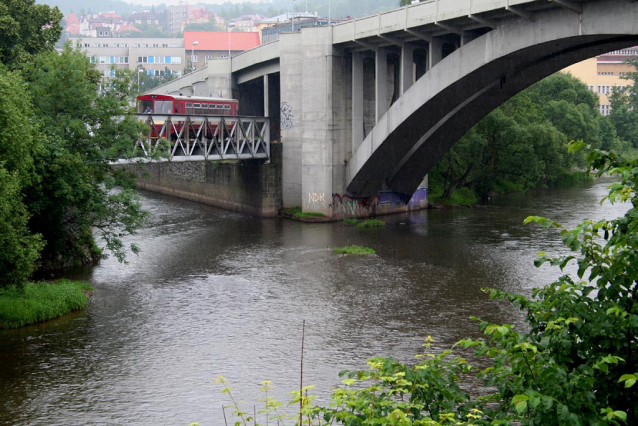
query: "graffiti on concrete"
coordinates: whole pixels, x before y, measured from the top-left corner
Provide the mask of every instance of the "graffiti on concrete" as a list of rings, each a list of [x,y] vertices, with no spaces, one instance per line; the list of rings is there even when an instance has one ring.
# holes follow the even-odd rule
[[[355,198],[347,195],[333,194],[332,198],[332,202],[329,207],[332,208],[333,217],[338,218],[343,218],[365,216],[374,216],[376,213],[376,209],[379,203],[379,196],[360,198]]]
[[[304,206],[305,209],[321,209],[325,208],[326,198],[324,193],[308,193],[308,197],[305,201]]]
[[[287,130],[291,130],[294,126],[293,122],[294,116],[292,108],[287,102],[281,102],[281,128]]]

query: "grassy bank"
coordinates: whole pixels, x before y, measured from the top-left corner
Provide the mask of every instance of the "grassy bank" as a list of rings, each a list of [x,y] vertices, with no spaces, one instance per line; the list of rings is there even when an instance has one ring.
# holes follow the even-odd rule
[[[23,289],[12,288],[0,289],[0,329],[16,328],[57,318],[70,312],[80,310],[86,307],[88,300],[88,295],[93,289],[89,284],[85,283],[66,280],[59,280],[52,283],[27,283]]]
[[[302,209],[299,205],[298,207],[294,207],[281,210],[283,214],[291,216],[298,218],[325,217],[326,217],[324,214],[320,213],[306,213],[302,212]]]

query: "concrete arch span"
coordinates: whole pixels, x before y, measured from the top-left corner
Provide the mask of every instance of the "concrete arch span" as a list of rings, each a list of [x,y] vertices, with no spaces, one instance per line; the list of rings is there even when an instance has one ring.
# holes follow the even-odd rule
[[[566,8],[550,10],[537,14],[535,20],[514,19],[504,22],[496,29],[463,46],[438,63],[403,94],[378,122],[371,132],[354,151],[348,166],[348,192],[357,197],[373,196],[381,189],[390,189],[398,193],[412,194],[423,178],[460,137],[491,111],[513,96],[534,83],[572,64],[600,54],[638,44],[638,3],[630,0],[609,0],[583,4],[582,15]]]

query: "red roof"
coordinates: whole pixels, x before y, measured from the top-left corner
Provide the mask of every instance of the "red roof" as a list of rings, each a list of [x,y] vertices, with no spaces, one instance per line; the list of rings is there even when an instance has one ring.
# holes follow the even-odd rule
[[[79,24],[79,21],[75,13],[70,13],[67,18],[67,25],[70,26],[75,24]]]
[[[206,31],[184,31],[185,50],[189,50],[193,48],[193,41],[199,42],[193,49],[197,51],[225,51],[229,50],[229,43],[231,51],[242,51],[251,49],[260,45],[259,32],[228,32]]]
[[[115,31],[116,32],[118,33],[127,31],[131,31],[142,32],[142,31],[133,25],[124,24],[122,25],[117,25]]]

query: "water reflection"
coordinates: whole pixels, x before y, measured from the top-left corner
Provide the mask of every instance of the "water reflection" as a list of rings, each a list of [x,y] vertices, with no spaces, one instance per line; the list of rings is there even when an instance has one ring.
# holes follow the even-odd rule
[[[384,218],[386,228],[362,230],[337,224],[308,225],[276,219],[260,220],[150,193],[144,193],[144,203],[152,213],[152,222],[135,239],[143,251],[125,266],[109,259],[94,269],[76,272],[77,277],[91,281],[97,292],[87,311],[45,324],[0,334],[0,425],[109,424],[176,425],[199,421],[203,425],[223,424],[221,406],[226,400],[212,380],[221,373],[230,379],[238,397],[251,402],[260,399],[258,382],[269,378],[279,387],[274,396],[287,400],[286,390],[297,388],[302,319],[306,320],[305,383],[314,383],[322,394],[338,382],[337,371],[346,368],[360,368],[369,356],[388,355],[407,362],[419,351],[424,336],[433,335],[439,347],[447,347],[461,337],[476,335],[475,326],[467,318],[473,314],[495,321],[516,321],[520,314],[510,306],[489,301],[480,288],[487,286],[524,293],[556,277],[557,272],[549,268],[534,269],[532,261],[536,251],[562,251],[558,234],[521,224],[527,215],[542,214],[571,226],[586,218],[596,219],[621,215],[626,207],[597,204],[605,192],[605,182],[582,188],[533,192],[496,198],[490,206],[473,209],[426,211]],[[337,256],[330,248],[355,243],[375,248],[377,255],[368,257]]]

